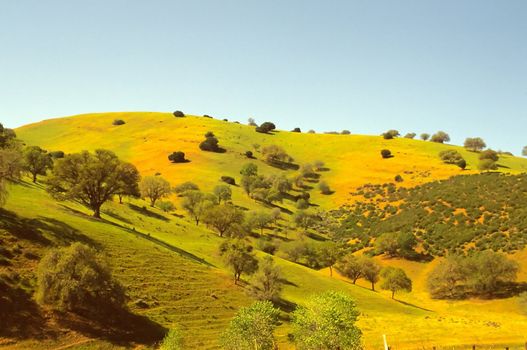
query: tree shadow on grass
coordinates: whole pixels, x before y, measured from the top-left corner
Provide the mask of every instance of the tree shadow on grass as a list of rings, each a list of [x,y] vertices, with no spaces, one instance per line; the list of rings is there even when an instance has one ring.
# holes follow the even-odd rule
[[[269,165],[275,168],[282,170],[297,170],[300,168],[298,164],[297,164],[286,162],[274,161],[276,162],[266,163]]]
[[[136,212],[146,216],[160,220],[167,222],[169,219],[162,215],[153,212],[149,210],[145,207],[140,207],[131,203],[128,204],[128,205],[130,209],[134,210]]]
[[[25,239],[44,246],[51,244],[51,241],[44,234],[47,233],[55,238],[60,243],[65,244],[76,241],[79,241],[97,248],[96,243],[76,229],[63,222],[56,219],[42,216],[32,219],[20,217],[14,213],[0,208],[0,228],[4,229],[20,239]]]
[[[51,330],[47,329],[45,320],[38,306],[32,298],[30,294],[18,287],[14,286],[0,278],[0,337],[19,339],[29,339],[27,338],[39,339],[54,335]]]
[[[102,213],[115,219],[128,224],[132,224],[132,222],[128,219],[110,210],[103,210]]]
[[[57,323],[63,327],[73,330],[91,338],[103,339],[117,345],[127,347],[137,343],[141,344],[150,345],[158,342],[163,338],[168,330],[144,316],[138,315],[126,310],[113,310],[102,315],[91,316],[69,313],[55,312],[54,316],[57,318]]]
[[[414,304],[410,303],[400,300],[394,298],[392,300],[407,306],[419,309],[424,311],[431,312],[435,312],[432,310],[428,309],[418,306]]]

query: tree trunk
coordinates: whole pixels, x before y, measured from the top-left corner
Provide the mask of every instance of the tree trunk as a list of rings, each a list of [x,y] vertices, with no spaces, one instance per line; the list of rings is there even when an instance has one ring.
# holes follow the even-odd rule
[[[154,207],[155,205],[156,200],[155,199],[151,199],[151,205],[149,206]]]
[[[375,290],[374,282],[371,282],[372,290],[372,291],[376,291]]]
[[[394,299],[395,290],[394,292],[392,289],[392,297],[390,298]]]
[[[35,174],[37,173],[33,174],[33,183],[37,183],[37,174]]]
[[[333,270],[331,264],[329,267],[330,273],[330,277],[334,276],[333,275]]]
[[[92,210],[94,210],[93,217],[101,219],[99,218],[101,218],[100,211],[100,207],[95,208]]]
[[[122,204],[123,195],[121,194],[118,195],[119,199],[119,204]]]
[[[356,284],[356,282],[358,278],[354,278],[353,280],[353,284]]]

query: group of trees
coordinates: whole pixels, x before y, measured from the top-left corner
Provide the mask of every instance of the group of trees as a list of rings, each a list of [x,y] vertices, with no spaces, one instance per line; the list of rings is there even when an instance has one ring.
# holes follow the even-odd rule
[[[450,141],[450,137],[445,131],[439,131],[431,136],[427,133],[421,133],[420,138],[424,141],[430,140],[430,141],[438,143],[444,143]],[[382,134],[383,138],[388,140],[393,139],[400,136],[399,131],[393,129],[387,131]],[[415,138],[416,134],[412,132],[407,134],[403,137],[411,139]]]
[[[468,256],[454,255],[449,256],[435,267],[428,277],[427,284],[429,290],[432,296],[436,298],[460,298],[469,295],[478,295],[489,296],[501,293],[501,287],[515,281],[519,270],[519,265],[505,255],[487,249],[486,251],[476,252]]]
[[[346,294],[339,292],[329,291],[324,293],[315,295],[308,299],[305,304],[296,308],[292,315],[292,339],[298,349],[310,350],[325,349],[348,349],[352,350],[361,348],[361,331],[356,325],[359,314],[354,300]],[[274,330],[278,325],[279,319],[279,310],[274,308],[273,304],[267,301],[259,301],[248,307],[240,309],[221,338],[221,344],[224,349],[241,350],[259,349],[264,350],[272,350],[277,348],[275,343]]]
[[[439,153],[439,155],[441,159],[444,163],[449,164],[457,165],[459,168],[464,169],[466,168],[467,164],[465,160],[459,152],[455,150],[444,150]]]
[[[0,206],[4,204],[8,194],[8,182],[19,179],[22,168],[22,164],[21,145],[16,138],[16,133],[12,130],[4,127],[0,123]]]
[[[382,269],[380,265],[376,263],[374,259],[364,255],[358,256],[352,253],[349,253],[338,260],[336,267],[342,275],[348,278],[355,284],[358,279],[362,278],[371,283],[371,289],[375,291],[375,285],[382,277],[381,289],[390,291],[393,300],[396,292],[401,291],[405,291],[410,292],[412,289],[412,282],[405,272],[405,271],[399,268],[389,266]]]

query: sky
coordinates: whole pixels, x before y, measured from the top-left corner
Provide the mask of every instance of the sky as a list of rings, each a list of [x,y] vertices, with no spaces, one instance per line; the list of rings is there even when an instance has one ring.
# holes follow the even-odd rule
[[[147,0],[46,0],[0,0],[0,121],[9,128],[49,118],[92,112],[121,111],[175,111],[245,121],[251,116],[258,122],[273,121],[279,129],[314,129],[321,132],[346,129],[358,134],[378,134],[389,129],[419,133],[443,130],[449,133],[453,143],[461,144],[466,137],[482,136],[490,147],[519,154],[527,141],[527,1],[523,0],[342,0],[221,0]]]

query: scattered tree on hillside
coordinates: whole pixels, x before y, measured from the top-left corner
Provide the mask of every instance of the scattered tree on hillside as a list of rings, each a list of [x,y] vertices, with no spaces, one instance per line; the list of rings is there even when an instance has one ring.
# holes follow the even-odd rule
[[[7,186],[9,181],[15,181],[19,179],[21,174],[23,162],[20,144],[15,137],[15,133],[10,129],[5,129],[0,123],[0,206],[4,205],[7,198],[8,192]]]
[[[223,201],[224,202],[230,201],[232,196],[232,192],[231,188],[227,185],[218,185],[214,187],[213,192],[213,193],[216,197],[219,204]]]
[[[174,111],[173,113],[174,117],[180,118],[185,117],[185,114],[181,111],[177,110],[179,111]]]
[[[141,194],[138,183],[141,181],[141,177],[138,170],[133,164],[129,163],[122,163],[120,166],[120,184],[119,189],[117,193],[119,199],[119,203],[121,204],[124,196],[136,197],[140,197]]]
[[[332,241],[328,241],[320,245],[317,249],[318,260],[320,265],[324,267],[328,267],[330,271],[330,276],[333,277],[333,268],[338,261],[342,255],[343,251],[339,245]]]
[[[329,291],[314,296],[307,300],[305,304],[297,307],[292,316],[293,336],[294,341],[297,348],[307,350],[332,349],[361,349],[361,331],[356,325],[359,314],[354,301],[351,297],[341,292]]]
[[[270,184],[271,182],[272,189],[276,191],[281,194],[284,194],[292,190],[292,185],[291,180],[287,179],[285,175],[282,174],[277,176],[271,176],[269,179]]]
[[[416,133],[410,132],[412,133],[408,133],[403,137],[410,139],[414,139],[416,137]]]
[[[396,137],[400,136],[400,135],[399,131],[395,130],[391,129],[393,130],[388,130],[388,131],[383,133],[382,135],[384,139],[392,139]]]
[[[466,163],[462,156],[458,151],[454,150],[444,150],[439,153],[439,155],[443,162],[447,164],[452,164],[456,165],[462,169],[465,169],[467,164]]]
[[[353,253],[349,253],[342,258],[338,261],[336,269],[344,276],[348,278],[355,284],[358,279],[362,277],[362,264],[361,257],[357,257]]]
[[[386,149],[382,149],[384,150],[381,150],[381,154],[382,158],[386,159],[388,158],[392,158],[393,156],[390,150]]]
[[[61,159],[65,157],[65,153],[62,151],[53,151],[49,153],[52,158],[55,159]]]
[[[466,138],[465,142],[464,143],[464,147],[469,150],[473,150],[471,151],[476,152],[483,150],[486,146],[486,144],[483,139],[479,137],[474,137],[476,138]]]
[[[394,299],[395,293],[401,291],[412,292],[412,282],[403,269],[394,267],[386,267],[382,270],[381,274],[383,281],[381,285],[381,289],[392,291],[391,298]]]
[[[410,232],[402,231],[404,232],[392,233],[385,233],[378,237],[375,241],[375,249],[376,253],[381,254],[385,254],[391,257],[399,256],[400,257],[409,257],[415,253],[413,248],[417,245],[417,241],[414,235]]]
[[[38,175],[46,176],[47,171],[53,167],[53,161],[50,155],[44,150],[37,146],[28,146],[23,152],[23,169],[31,174],[32,176],[33,183],[36,183]]]
[[[325,181],[321,181],[318,185],[318,187],[322,194],[328,195],[332,193],[332,191],[329,185]]]
[[[14,130],[7,128],[5,128],[0,122],[0,148],[3,149],[10,148],[16,140],[16,134]]]
[[[184,197],[182,204],[182,206],[189,214],[195,221],[198,226],[201,219],[208,208],[213,205],[215,201],[215,197],[204,193],[198,190],[190,190],[183,193]]]
[[[170,201],[158,201],[157,205],[162,211],[166,213],[174,211],[176,208],[174,204]]]
[[[261,126],[256,127],[256,129],[255,130],[260,133],[268,133],[276,129],[276,125],[270,122],[265,122],[260,125]]]
[[[478,169],[484,171],[492,170],[496,170],[498,168],[496,162],[491,159],[482,159],[478,164]]]
[[[117,126],[124,125],[125,123],[125,121],[121,119],[115,119],[112,123],[112,125]]]
[[[239,282],[242,274],[244,273],[250,275],[254,273],[258,268],[258,262],[254,255],[252,246],[243,240],[239,239],[229,239],[221,244],[219,250],[220,250],[220,254],[223,258],[225,262],[233,272],[235,285]]]
[[[250,292],[251,295],[258,300],[278,301],[283,286],[281,271],[279,267],[275,265],[272,257],[266,256],[260,264],[258,271],[253,277]]]
[[[426,141],[430,138],[430,134],[426,133],[422,133],[420,136],[421,140]]]
[[[226,176],[224,175],[220,177],[220,180],[223,182],[233,186],[236,185],[236,181],[233,177],[229,176]]]
[[[466,271],[461,257],[453,255],[450,255],[443,261],[435,266],[435,267],[429,275],[427,279],[427,287],[430,293],[433,298],[453,298],[456,296],[459,283],[465,281],[466,277]]]
[[[293,158],[287,154],[285,150],[281,147],[276,145],[271,145],[263,147],[262,152],[263,158],[266,163],[273,165],[279,165],[285,163],[291,163],[293,160]]]
[[[438,143],[442,143],[449,142],[450,140],[450,136],[446,133],[443,131],[439,131],[431,136],[430,141]]]
[[[248,118],[248,125],[251,126],[257,126],[257,125],[254,118]]]
[[[247,163],[243,165],[240,171],[240,174],[243,176],[256,176],[258,173],[258,167],[256,164],[252,163]]]
[[[272,303],[268,301],[257,301],[250,306],[239,309],[237,313],[230,323],[229,326],[222,335],[220,341],[222,348],[228,350],[251,350],[255,349],[262,350],[273,350],[277,348],[275,342],[274,331],[278,324],[279,310],[273,307]]]
[[[68,247],[51,250],[43,257],[38,266],[37,275],[37,292],[36,297],[39,303],[50,306],[57,310],[90,313],[94,315],[108,314],[124,305],[125,299],[124,289],[117,281],[112,278],[109,268],[95,251],[87,246],[80,243],[75,243]]]
[[[524,146],[523,150],[522,148],[522,154],[523,156],[527,156],[527,146]]]
[[[371,283],[371,287],[372,291],[375,291],[375,285],[379,280],[379,274],[381,269],[380,267],[373,259],[369,258],[364,258],[364,260],[361,260],[362,270],[362,275],[364,279]]]
[[[315,225],[318,221],[318,217],[313,213],[309,212],[305,210],[299,210],[293,215],[293,219],[297,227],[303,229],[305,233],[306,232]]]
[[[345,129],[341,131],[341,134],[344,135],[350,135],[351,133],[349,130]]]
[[[297,127],[293,129],[292,132],[301,133],[301,129],[298,127]]]
[[[168,156],[169,161],[170,161],[173,163],[184,163],[188,161],[185,158],[185,153],[181,151],[175,151]]]
[[[219,146],[219,142],[218,140],[213,133],[209,131],[205,135],[205,140],[200,143],[199,148],[204,151],[217,152],[223,152],[224,150]]]
[[[228,204],[224,204],[222,205],[210,206],[206,209],[203,217],[203,221],[208,225],[211,226],[218,231],[219,236],[222,237],[233,225],[242,223],[244,219],[244,215],[243,212],[232,205]]]
[[[199,190],[199,186],[192,182],[188,181],[181,184],[177,185],[174,189],[175,192],[180,195],[183,195],[185,192],[194,190],[197,191]]]
[[[150,206],[154,207],[157,200],[167,197],[171,192],[171,187],[169,182],[160,176],[147,176],[141,181],[139,185],[141,196],[150,200]]]
[[[122,190],[124,172],[122,163],[113,152],[106,150],[96,150],[94,154],[84,151],[80,153],[71,154],[60,160],[55,164],[52,174],[48,181],[48,190],[56,199],[63,200],[68,199],[77,200],[93,210],[93,216],[100,219],[100,209],[103,204],[115,195],[119,194]]]
[[[494,161],[492,162],[497,162],[499,159],[499,155],[496,151],[489,149],[480,153],[479,158],[481,160],[483,160],[488,159]]]
[[[263,231],[266,227],[272,223],[274,219],[272,215],[268,211],[258,210],[256,211],[252,211],[247,214],[246,219],[246,224],[251,231],[254,227],[255,228],[260,230],[260,235],[263,235]]]

